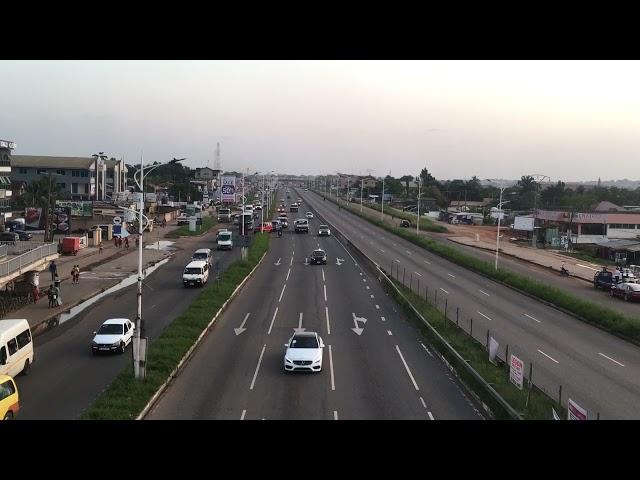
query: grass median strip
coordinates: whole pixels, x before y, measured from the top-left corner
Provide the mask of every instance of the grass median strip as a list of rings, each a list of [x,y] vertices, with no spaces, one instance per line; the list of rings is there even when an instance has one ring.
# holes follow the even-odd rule
[[[205,233],[213,227],[217,223],[213,216],[203,216],[202,221],[202,225],[196,225],[196,231],[189,231],[189,225],[182,226],[166,234],[164,238],[177,238],[183,236],[197,236],[201,235]]]
[[[398,282],[394,280],[394,284],[400,289],[403,294],[431,325],[469,364],[486,382],[490,383],[494,390],[525,419],[532,420],[550,420],[552,416],[552,407],[560,414],[566,413],[557,403],[543,392],[532,384],[530,392],[527,380],[524,389],[520,390],[510,382],[508,368],[501,359],[497,365],[492,364],[488,358],[488,353],[485,347],[472,338],[449,319],[445,319],[444,314]],[[496,407],[496,401],[481,388],[473,388],[477,381],[462,368],[457,368],[457,373],[460,378],[479,395],[482,400],[489,405],[498,418],[510,418],[499,414],[501,409]],[[441,344],[421,321],[415,320],[423,335],[437,349],[447,357],[446,352],[437,346]],[[396,298],[401,307],[409,314],[410,318],[416,318],[400,298]],[[394,289],[388,289],[393,295]]]
[[[249,250],[247,260],[233,262],[221,275],[221,280],[211,282],[182,315],[178,316],[164,331],[159,337],[150,343],[147,355],[147,378],[143,381],[139,381],[134,378],[132,365],[128,365],[116,378],[112,383],[81,416],[81,419],[99,419],[130,420],[135,419],[158,389],[165,381],[217,312],[235,289],[255,266],[268,248],[269,234],[256,234]]]
[[[353,208],[348,208],[351,212],[380,227],[405,239],[423,248],[463,267],[477,272],[504,284],[550,303],[573,314],[582,320],[629,341],[640,344],[640,319],[626,316],[609,308],[581,299],[562,290],[524,276],[500,268],[496,270],[493,264],[461,252],[455,248],[424,236],[419,236],[411,230],[393,226],[379,220],[375,220],[366,215],[362,215]]]

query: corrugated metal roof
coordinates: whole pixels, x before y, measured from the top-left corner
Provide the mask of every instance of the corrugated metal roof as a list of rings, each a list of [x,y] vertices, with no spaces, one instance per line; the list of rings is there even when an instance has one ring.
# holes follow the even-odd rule
[[[94,158],[90,157],[67,157],[45,156],[17,155],[12,155],[11,160],[12,167],[32,167],[51,168],[88,169],[93,167]]]
[[[615,239],[613,240],[604,240],[595,242],[596,245],[605,247],[610,248],[621,248],[636,245],[640,246],[640,241],[638,240]]]

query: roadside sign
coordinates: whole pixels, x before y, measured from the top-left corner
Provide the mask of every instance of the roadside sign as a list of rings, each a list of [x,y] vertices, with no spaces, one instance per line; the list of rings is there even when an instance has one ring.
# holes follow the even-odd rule
[[[523,371],[524,365],[522,361],[517,357],[511,353],[510,362],[510,381],[520,389],[522,390],[523,386]]]
[[[489,361],[495,365],[497,365],[496,356],[498,349],[499,343],[492,337],[490,337],[489,346]]]
[[[122,223],[122,218],[118,216],[117,216],[113,218],[113,224],[116,225],[121,225]]]
[[[587,411],[572,400],[570,398],[568,401],[568,420],[587,420]]]

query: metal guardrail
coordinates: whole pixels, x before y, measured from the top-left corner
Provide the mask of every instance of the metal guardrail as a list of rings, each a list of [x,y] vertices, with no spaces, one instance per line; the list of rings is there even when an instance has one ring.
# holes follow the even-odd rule
[[[6,245],[0,245],[0,257],[4,257],[7,256],[8,252],[8,246]]]
[[[6,246],[8,250],[7,253],[11,255],[20,254],[37,248],[45,245],[49,245],[51,242],[29,241],[1,241],[0,246]]]
[[[38,246],[27,252],[0,263],[0,277],[6,276],[14,272],[43,258],[57,253],[57,244],[52,243]]]

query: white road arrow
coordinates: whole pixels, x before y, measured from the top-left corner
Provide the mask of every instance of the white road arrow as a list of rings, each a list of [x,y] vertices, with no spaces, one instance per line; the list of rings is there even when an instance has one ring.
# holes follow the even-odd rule
[[[277,262],[278,263],[274,263],[275,266],[279,266],[281,263],[281,258],[279,258]]]
[[[363,333],[364,328],[360,328],[358,322],[361,322],[366,323],[368,319],[361,317],[356,317],[355,313],[352,313],[355,326],[356,327],[351,329],[359,336]]]
[[[237,336],[244,332],[246,329],[244,326],[247,320],[250,315],[250,313],[247,313],[240,327],[238,328],[234,328],[234,329],[236,336]]]
[[[298,328],[294,328],[294,332],[297,333],[301,333],[305,331],[307,329],[303,328],[302,329],[303,314],[304,313],[300,312],[299,319],[299,324]]]
[[[342,263],[343,261],[344,263],[344,259],[336,258],[336,263],[339,267]]]
[[[308,260],[308,259],[306,256],[305,259],[304,265],[308,265],[307,266],[309,265]]]

